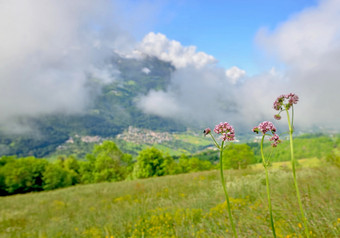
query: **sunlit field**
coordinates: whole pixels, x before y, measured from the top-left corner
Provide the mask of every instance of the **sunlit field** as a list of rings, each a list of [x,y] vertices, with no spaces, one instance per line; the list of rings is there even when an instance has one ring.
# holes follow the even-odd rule
[[[81,185],[53,191],[9,196],[0,198],[0,237],[6,237],[232,237],[232,232],[228,220],[227,210],[219,175],[217,170],[121,182]],[[303,205],[306,210],[311,237],[340,237],[340,168],[329,165],[316,165],[311,167],[300,167],[297,172]],[[226,170],[225,175],[237,231],[240,237],[270,237],[271,235],[265,188],[265,177],[263,172],[260,168],[242,170]],[[273,211],[277,235],[279,237],[304,237],[303,226],[300,222],[298,205],[296,200],[292,176],[289,167],[282,169],[283,163],[279,170],[273,166],[270,171]]]

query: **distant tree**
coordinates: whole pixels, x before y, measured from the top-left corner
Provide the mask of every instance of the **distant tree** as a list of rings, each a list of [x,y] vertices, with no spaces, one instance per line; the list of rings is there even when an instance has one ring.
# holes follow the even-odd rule
[[[6,189],[5,178],[2,167],[0,167],[0,196],[3,196],[8,194],[7,190]]]
[[[255,161],[255,157],[251,147],[246,144],[231,144],[224,150],[223,154],[224,168],[231,169],[229,168],[236,169],[243,169],[247,168],[247,166]]]
[[[152,147],[144,149],[140,152],[137,158],[137,161],[134,166],[133,173],[133,178],[146,178],[156,176],[161,176],[165,175],[170,174],[169,168],[171,167],[173,162],[173,158],[169,156],[164,157],[161,151],[153,147]]]
[[[73,177],[78,176],[71,170],[70,170],[63,168],[60,164],[56,163],[50,163],[46,168],[46,169],[43,174],[43,189],[46,190],[50,190],[65,187],[70,186],[74,184],[75,178]]]
[[[93,164],[89,161],[80,161],[79,164],[80,183],[85,184],[93,183],[94,179],[93,178],[93,169],[94,171]],[[87,159],[89,156],[91,155],[87,155]]]
[[[33,157],[28,157],[26,158],[21,158],[5,164],[2,168],[2,173],[4,177],[4,182],[6,190],[9,194],[18,193],[22,193],[34,191],[42,191],[43,187],[42,175],[48,163],[45,159],[37,159]]]
[[[89,162],[89,164],[83,163],[81,169],[81,173],[85,172],[82,176],[82,180],[88,182],[118,181],[124,180],[132,169],[132,157],[128,155],[123,154],[119,149],[114,142],[110,141],[105,141],[100,145],[95,145],[94,149],[92,153],[87,155],[87,159]]]
[[[80,166],[79,165],[78,161],[73,155],[67,157],[63,156],[59,156],[56,163],[58,165],[65,170],[70,174],[71,174],[72,180],[72,185],[74,185],[80,183],[81,177],[81,176],[79,173]]]
[[[5,165],[10,162],[14,162],[17,157],[15,156],[2,156],[0,159],[0,167]]]
[[[172,157],[168,154],[167,153],[164,157],[164,160],[162,164],[163,171],[160,172],[164,175],[170,175],[177,174],[178,168],[178,164],[174,161],[173,157]]]
[[[187,156],[184,154],[182,154],[178,160],[178,164],[179,170],[178,168],[178,173],[186,173],[190,172],[189,164],[189,160],[188,156]]]
[[[181,173],[195,172],[209,170],[213,168],[213,166],[211,162],[206,160],[200,160],[199,158],[195,157],[190,158],[187,156],[183,154],[179,159],[178,163]]]

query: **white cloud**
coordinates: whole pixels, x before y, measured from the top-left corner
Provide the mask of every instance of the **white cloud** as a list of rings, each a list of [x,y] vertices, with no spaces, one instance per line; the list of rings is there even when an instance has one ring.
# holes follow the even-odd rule
[[[308,70],[318,66],[324,60],[323,55],[327,59],[334,50],[339,51],[340,47],[339,38],[340,40],[340,2],[337,0],[322,0],[318,6],[308,8],[301,12],[295,15],[279,26],[272,32],[262,28],[257,35],[257,40],[260,45],[270,53],[273,54],[286,63],[291,64],[302,69]]]
[[[232,67],[226,70],[226,76],[230,79],[233,84],[235,84],[238,80],[246,75],[246,71],[242,70],[239,68],[235,66]]]
[[[298,123],[302,126],[315,126],[335,127],[340,128],[339,120],[340,112],[333,105],[340,105],[340,97],[338,97],[340,85],[339,77],[340,73],[339,61],[340,55],[340,1],[336,0],[322,0],[318,6],[309,8],[297,14],[280,25],[272,32],[262,30],[258,33],[257,42],[269,53],[277,57],[285,64],[285,81],[279,80],[279,82],[289,90],[298,93],[300,100],[296,112],[300,114],[296,118]],[[272,82],[277,84],[278,80]],[[281,93],[286,93],[282,89]]]
[[[111,57],[113,52],[118,50],[123,53],[130,52],[135,48],[135,42],[126,29],[139,31],[149,24],[148,15],[153,16],[152,12],[160,6],[158,3],[153,5],[150,1],[142,1],[136,5],[133,1],[117,0],[113,1],[101,0],[96,1],[86,0],[58,1],[48,0],[13,0],[9,1],[1,1],[0,14],[0,112],[0,124],[2,128],[10,127],[9,121],[13,122],[13,118],[20,116],[37,116],[41,114],[58,112],[75,113],[81,112],[90,100],[88,89],[85,85],[88,74],[107,84],[115,79],[119,73],[114,66],[107,65],[107,59]],[[133,24],[139,24],[138,28]]]
[[[335,105],[340,105],[339,89],[340,85],[339,77],[340,73],[339,61],[340,57],[340,1],[332,0],[323,0],[316,6],[302,11],[279,25],[272,31],[259,30],[256,40],[267,52],[277,57],[279,61],[279,71],[275,66],[267,72],[247,78],[239,83],[235,84],[238,78],[245,76],[245,72],[235,67],[226,71],[211,63],[203,64],[199,67],[194,67],[190,64],[178,64],[177,70],[172,75],[171,84],[166,92],[161,92],[162,96],[166,95],[167,99],[172,98],[172,105],[176,105],[176,113],[170,113],[166,116],[178,118],[188,121],[211,122],[228,121],[239,126],[240,130],[253,127],[263,120],[273,120],[273,116],[276,112],[273,108],[273,103],[277,96],[292,92],[298,94],[300,99],[295,111],[296,126],[300,128],[321,127],[340,128],[340,112]],[[152,49],[150,42],[148,51],[164,59],[175,61],[171,56],[181,54],[171,54],[163,49],[169,48],[169,42],[164,35],[159,35],[161,44]],[[283,119],[275,124],[287,125]],[[150,112],[161,115],[158,111],[151,108]],[[177,42],[175,46],[184,48]],[[158,39],[157,35],[153,34],[153,38]]]
[[[89,0],[81,1],[67,1],[63,2],[38,0],[24,1],[13,0],[1,2],[0,15],[0,27],[1,31],[0,38],[0,112],[0,123],[4,123],[13,117],[25,115],[37,115],[41,113],[49,113],[58,111],[65,112],[80,112],[86,104],[88,99],[87,90],[84,85],[86,80],[86,73],[89,68],[93,68],[111,54],[109,50],[114,38],[109,42],[93,27],[89,23],[100,24],[109,7],[102,0],[95,3]],[[105,4],[106,8],[102,8]]]
[[[100,80],[103,84],[107,84],[111,83],[117,79],[119,77],[120,73],[116,66],[112,64],[103,64],[103,65],[99,67],[91,66],[90,67],[89,66],[88,73],[91,78],[95,78],[96,80]]]
[[[101,0],[94,2],[89,0],[59,1],[27,0],[2,1],[0,11],[0,53],[0,123],[18,115],[34,115],[59,111],[80,112],[89,98],[84,84],[86,72],[106,83],[111,82],[119,74],[113,69],[103,70],[102,62],[115,51],[127,57],[150,55],[172,63],[176,68],[172,75],[170,86],[164,91],[151,91],[140,99],[138,105],[146,112],[166,117],[179,118],[186,121],[198,121],[203,123],[224,121],[243,124],[257,124],[253,120],[269,120],[274,113],[272,106],[275,97],[283,93],[296,92],[301,98],[296,111],[296,118],[300,125],[322,124],[339,127],[340,110],[335,107],[340,104],[338,94],[340,69],[339,65],[340,51],[340,0],[322,0],[318,6],[306,9],[277,26],[273,31],[263,29],[259,31],[256,40],[267,52],[277,57],[284,65],[284,71],[277,71],[274,67],[271,71],[240,81],[239,79],[246,76],[246,71],[235,67],[226,70],[217,66],[215,57],[203,52],[197,52],[196,46],[183,46],[180,42],[168,39],[164,34],[150,32],[138,45],[124,29],[130,27],[131,23],[125,21],[120,12],[120,8],[111,1]],[[140,21],[140,16],[134,16],[134,22]],[[149,69],[143,68],[143,73],[150,73]],[[118,1],[120,7],[124,6],[124,1]],[[141,9],[148,9],[145,4]],[[151,15],[144,12],[142,16]],[[133,5],[131,1],[129,7]]]
[[[151,32],[147,34],[137,48],[140,53],[149,55],[157,57],[162,60],[171,62],[176,68],[183,68],[189,66],[194,66],[198,68],[202,67],[209,64],[215,63],[217,61],[214,57],[203,52],[196,52],[196,46],[182,46],[180,42],[174,40],[170,40],[164,35],[160,33],[155,33]]]
[[[185,122],[190,123],[200,124],[204,126],[208,123],[218,120],[235,119],[236,96],[232,85],[225,75],[225,69],[216,67],[203,67],[199,68],[193,67],[188,67],[177,69],[172,73],[171,82],[166,91],[151,92],[140,99],[139,107],[148,113],[173,118],[180,119]]]
[[[143,73],[148,74],[152,71],[148,68],[146,67],[145,66],[142,70]]]
[[[162,91],[155,91],[151,90],[148,95],[147,97],[142,97],[138,102],[138,106],[142,109],[147,113],[154,114],[164,117],[172,117],[178,113],[180,109],[179,108],[175,99],[171,94],[166,93]]]

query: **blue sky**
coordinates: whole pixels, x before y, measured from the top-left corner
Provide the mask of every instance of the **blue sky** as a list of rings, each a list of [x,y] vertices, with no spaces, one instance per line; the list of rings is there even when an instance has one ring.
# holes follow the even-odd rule
[[[168,39],[179,41],[184,46],[192,45],[196,46],[198,51],[202,51],[215,57],[223,67],[228,68],[232,66],[236,66],[247,71],[248,75],[261,72],[268,66],[261,59],[261,51],[258,51],[254,39],[259,29],[265,27],[271,30],[294,15],[302,11],[306,8],[317,5],[318,1],[314,0],[241,0],[212,1],[184,0],[182,1],[173,1],[161,7],[160,11],[157,17],[157,23],[149,30],[155,32],[159,32],[166,35]]]

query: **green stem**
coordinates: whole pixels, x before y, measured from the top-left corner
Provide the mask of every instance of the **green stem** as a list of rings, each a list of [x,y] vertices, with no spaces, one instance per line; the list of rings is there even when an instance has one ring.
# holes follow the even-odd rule
[[[219,149],[222,149],[220,147],[211,133],[210,134],[210,135],[214,142],[216,147]]]
[[[273,235],[276,238],[276,234],[275,230],[273,217],[272,213],[272,209],[270,193],[269,181],[268,170],[268,164],[266,160],[265,159],[263,151],[263,146],[265,135],[263,135],[261,142],[261,153],[263,165],[265,169],[266,177],[266,184],[267,194],[269,210],[270,214],[270,218]]]
[[[305,212],[304,212],[300,196],[299,188],[298,187],[298,183],[296,177],[296,162],[294,157],[293,138],[292,133],[293,135],[293,131],[292,124],[294,123],[291,123],[288,110],[286,110],[287,114],[288,124],[289,128],[290,142],[291,156],[292,170],[295,188],[301,215],[304,225],[306,237],[309,238],[309,231],[307,223],[307,220],[305,216]]]
[[[220,168],[221,180],[225,195],[227,203],[228,212],[229,216],[229,218],[232,228],[234,235],[234,237],[238,238],[236,231],[232,216],[231,211],[229,198],[226,187],[224,178],[223,167],[223,148],[224,142],[223,140],[221,145],[220,152]]]

